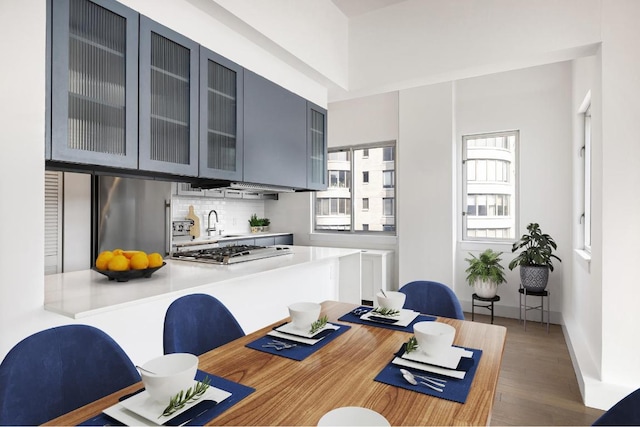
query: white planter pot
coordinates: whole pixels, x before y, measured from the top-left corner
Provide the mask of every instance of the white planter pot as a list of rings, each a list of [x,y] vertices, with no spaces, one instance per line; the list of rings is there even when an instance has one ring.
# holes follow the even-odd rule
[[[479,297],[486,298],[492,298],[496,296],[498,286],[495,282],[491,281],[483,281],[478,279],[474,283],[474,291]]]

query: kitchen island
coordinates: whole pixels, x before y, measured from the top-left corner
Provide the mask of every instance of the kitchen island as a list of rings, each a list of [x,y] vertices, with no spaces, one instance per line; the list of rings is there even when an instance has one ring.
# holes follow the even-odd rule
[[[165,312],[170,303],[181,296],[192,293],[206,293],[220,299],[236,317],[245,332],[250,333],[288,315],[287,306],[296,301],[310,301],[339,300],[345,302],[360,303],[360,250],[336,248],[289,246],[291,254],[228,265],[216,265],[167,259],[166,265],[148,278],[133,279],[127,282],[110,281],[107,277],[93,270],[87,270],[45,276],[45,310],[73,319],[71,322],[89,324],[103,329],[119,343],[136,363],[142,363],[162,353],[162,331]]]

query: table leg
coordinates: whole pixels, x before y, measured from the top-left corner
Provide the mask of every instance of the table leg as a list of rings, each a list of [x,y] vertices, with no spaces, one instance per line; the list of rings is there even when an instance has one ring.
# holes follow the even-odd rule
[[[472,296],[472,321],[474,321],[474,312],[475,304],[475,300]]]
[[[527,293],[525,289],[524,294],[524,330],[526,331],[527,313]]]
[[[495,323],[494,322],[494,301],[491,301],[491,324]]]

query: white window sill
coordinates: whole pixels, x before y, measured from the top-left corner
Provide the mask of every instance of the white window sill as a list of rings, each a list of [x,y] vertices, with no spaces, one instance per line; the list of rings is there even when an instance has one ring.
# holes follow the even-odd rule
[[[387,235],[372,235],[349,233],[310,233],[309,238],[310,242],[365,242],[370,244],[393,245],[397,244],[397,236]]]
[[[588,272],[590,272],[591,254],[590,252],[586,251],[583,249],[575,249],[574,251],[576,255],[576,258],[580,264],[584,266]]]
[[[469,251],[483,251],[489,247],[495,251],[507,253],[511,253],[513,242],[509,241],[459,241],[458,244],[460,249]]]

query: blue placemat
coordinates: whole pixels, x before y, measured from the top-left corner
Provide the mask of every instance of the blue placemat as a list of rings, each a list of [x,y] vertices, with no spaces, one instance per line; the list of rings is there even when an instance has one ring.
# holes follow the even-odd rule
[[[446,380],[445,386],[442,392],[435,391],[428,387],[420,384],[414,385],[407,382],[400,371],[403,367],[390,363],[373,379],[376,381],[448,400],[461,403],[465,403],[467,397],[480,359],[482,355],[482,350],[462,347],[474,353],[472,358],[462,358],[457,368],[459,370],[464,370],[467,372],[464,379],[457,379],[429,372],[423,372],[416,369],[408,368],[404,368],[417,375],[429,376]],[[404,345],[395,356],[400,357],[404,352]]]
[[[350,326],[331,322],[334,325],[339,326],[339,328],[325,337],[325,338],[313,345],[309,345],[277,337],[266,335],[246,345],[249,348],[299,361],[304,359],[326,345],[351,328]],[[296,344],[295,347],[279,350],[277,350],[271,347],[261,347],[275,339],[291,344]]]
[[[338,320],[347,322],[379,327],[399,331],[408,332],[413,333],[413,325],[418,322],[425,321],[432,321],[436,320],[436,317],[427,315],[420,314],[406,327],[365,320],[360,319],[360,316],[373,309],[372,307],[365,306],[361,306],[354,310],[362,311],[360,315],[356,315],[353,311],[348,312],[338,319]]]
[[[211,385],[217,388],[227,391],[231,393],[229,397],[212,408],[194,419],[186,425],[191,426],[202,426],[210,421],[255,391],[255,389],[226,379],[221,377],[198,370],[195,378],[201,382],[207,375],[211,380]],[[78,425],[83,426],[94,426],[117,425],[125,425],[105,414],[102,413]]]

